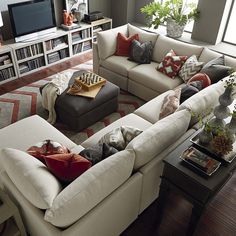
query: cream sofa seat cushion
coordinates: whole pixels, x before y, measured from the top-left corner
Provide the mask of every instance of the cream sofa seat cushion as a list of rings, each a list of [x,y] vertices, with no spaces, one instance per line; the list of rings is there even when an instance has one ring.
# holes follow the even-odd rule
[[[0,155],[2,164],[7,174],[11,180],[28,201],[36,207],[42,209],[46,209],[51,207],[54,199],[58,195],[62,188],[61,184],[59,182],[49,171],[45,165],[35,158],[25,152],[18,150],[10,148],[6,148],[1,151]]]
[[[97,32],[98,51],[100,59],[104,60],[105,59],[110,56],[114,54],[116,50],[117,38],[117,36],[118,32],[119,32],[127,36],[128,36],[128,34],[127,25],[124,25],[110,30],[108,31]]]
[[[160,63],[164,58],[167,53],[172,49],[174,50],[176,54],[180,56],[182,55],[190,57],[190,56],[195,55],[197,56],[197,59],[199,57],[203,49],[203,47],[190,44],[178,41],[168,37],[160,35],[157,39],[156,43],[154,47],[153,56],[153,61],[159,62]]]
[[[159,120],[159,114],[165,97],[170,94],[175,92],[173,90],[169,90],[165,92],[154,98],[133,112],[135,114],[150,122],[154,124],[155,123]]]
[[[136,34],[140,35],[139,36],[139,40],[141,43],[151,41],[153,46],[154,48],[154,46],[159,35],[160,34],[147,32],[146,31],[130,24],[127,25],[128,29],[128,32],[129,36]]]
[[[138,65],[138,64],[132,61],[128,60],[128,57],[119,56],[113,55],[104,60],[101,60],[100,64],[107,69],[117,73],[118,74],[122,75],[126,77],[128,77],[128,71],[134,67]]]
[[[126,181],[130,176],[132,172],[134,163],[135,156],[133,150],[124,150],[113,155],[95,165],[85,172],[75,180],[60,193],[56,198],[53,203],[52,207],[46,211],[44,219],[54,225],[60,227],[66,227],[72,224],[88,212],[106,197]]]
[[[129,79],[133,81],[158,92],[158,93],[162,93],[172,89],[178,86],[183,83],[182,79],[179,77],[174,78],[176,79],[171,79],[171,78],[156,70],[158,64],[156,62],[152,62],[149,64],[142,64],[137,66],[133,68],[129,71]]]
[[[135,153],[135,160],[134,169],[136,170],[150,161],[165,149],[167,148],[177,140],[187,131],[191,117],[190,111],[184,110],[183,111],[177,112],[162,119],[157,122],[134,139],[127,145],[126,149],[133,149]]]
[[[49,139],[59,142],[65,146],[70,149],[77,145],[51,125],[45,120],[38,115],[34,115],[21,120],[8,126],[1,129],[0,130],[1,141],[0,142],[0,149],[5,147],[9,147],[17,149],[24,151],[35,144],[44,140]]]
[[[130,126],[132,126],[141,130],[144,130],[151,126],[152,124],[144,119],[134,114],[129,114],[117,120],[106,127],[99,131],[89,138],[84,142],[81,145],[86,148],[91,146],[97,144],[100,139],[106,134],[111,131],[123,125]]]
[[[197,115],[203,114],[205,112],[210,110],[208,109],[212,109],[218,104],[219,98],[219,97],[224,91],[224,87],[225,83],[222,81],[220,81],[207,87],[192,96],[186,100],[181,104],[177,110],[178,111],[182,110],[187,109],[195,114],[195,116],[192,116],[190,124],[190,126],[194,125],[197,121],[196,119]]]

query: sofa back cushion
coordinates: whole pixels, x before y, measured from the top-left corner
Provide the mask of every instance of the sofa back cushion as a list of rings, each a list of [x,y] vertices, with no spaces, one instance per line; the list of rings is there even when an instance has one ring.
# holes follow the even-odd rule
[[[19,150],[8,148],[6,148],[1,150],[1,161],[6,172],[9,177],[18,189],[28,201],[36,207],[42,209],[46,209],[51,207],[54,199],[58,195],[62,188],[61,184],[58,181],[49,171],[45,165],[40,161],[27,153]]]
[[[176,52],[176,54],[180,56],[182,55],[190,57],[190,56],[195,55],[197,56],[197,59],[199,57],[203,49],[203,47],[190,44],[178,41],[174,39],[166,37],[167,36],[160,35],[157,39],[157,40],[154,47],[153,56],[153,61],[160,63],[168,52],[172,49]]]
[[[98,51],[100,59],[104,60],[115,53],[116,49],[117,41],[117,37],[118,33],[121,33],[127,37],[128,35],[127,25],[125,25],[112,29],[106,31],[98,32],[97,37],[98,47]]]
[[[151,41],[153,48],[155,44],[159,35],[160,34],[155,33],[151,33],[137,27],[130,24],[128,24],[128,32],[129,36],[131,36],[135,34],[138,34],[139,36],[139,41],[142,43]]]
[[[95,165],[88,170],[80,176],[64,189],[56,198],[53,203],[52,207],[46,211],[44,219],[54,225],[60,227],[67,227],[75,222],[94,207],[106,197],[110,194],[129,178],[132,172],[134,163],[135,156],[133,150],[124,150],[113,155]]]
[[[133,149],[135,153],[135,158],[134,169],[136,170],[150,161],[165,149],[176,141],[181,136],[187,131],[191,117],[190,111],[184,110],[180,112],[177,112],[162,119],[158,121],[153,125],[131,141],[126,148],[129,149]]]
[[[178,111],[187,109],[195,114],[191,118],[190,126],[195,125],[193,124],[197,123],[196,117],[201,114],[206,113],[209,109],[213,108],[217,105],[219,100],[219,96],[223,93],[225,83],[221,81],[218,82],[205,88],[192,96],[186,100],[181,104],[177,110]]]
[[[216,58],[218,58],[222,56],[223,55],[219,53],[209,49],[207,47],[203,47],[205,48],[203,49],[201,54],[199,58],[199,61],[206,63],[205,64],[210,61]]]

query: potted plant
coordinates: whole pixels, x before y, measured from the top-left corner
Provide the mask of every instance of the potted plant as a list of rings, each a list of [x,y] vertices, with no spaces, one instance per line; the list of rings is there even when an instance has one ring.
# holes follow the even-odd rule
[[[166,23],[167,27],[167,35],[170,37],[177,38],[182,36],[183,31],[186,24],[193,20],[197,19],[199,16],[199,12],[197,9],[196,4],[190,3],[185,2],[187,1],[181,0],[168,0],[164,2],[160,0],[153,2],[146,5],[140,9],[142,13],[144,13],[146,18],[148,19],[148,23],[149,27],[153,26],[156,29],[162,24]]]

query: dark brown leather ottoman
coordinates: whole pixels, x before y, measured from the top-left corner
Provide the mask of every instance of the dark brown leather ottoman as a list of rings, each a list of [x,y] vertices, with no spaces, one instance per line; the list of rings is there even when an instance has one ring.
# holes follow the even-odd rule
[[[100,120],[109,114],[117,110],[118,106],[119,87],[113,84],[106,80],[106,83],[101,89],[97,95],[94,99],[89,98],[80,96],[75,96],[66,94],[67,89],[64,93],[57,97],[55,104],[55,108],[57,117],[62,123],[66,124],[74,130],[76,131],[80,131]]]

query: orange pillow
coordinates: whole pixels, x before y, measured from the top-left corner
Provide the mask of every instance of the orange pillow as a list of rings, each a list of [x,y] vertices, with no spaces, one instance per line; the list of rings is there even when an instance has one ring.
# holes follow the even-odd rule
[[[208,75],[204,73],[198,73],[196,74],[192,77],[192,78],[188,80],[187,84],[191,84],[191,82],[196,81],[201,81],[203,89],[204,88],[210,85],[211,85],[211,81]]]
[[[132,42],[134,39],[137,40],[139,40],[139,35],[137,34],[135,34],[131,36],[128,38],[124,35],[120,33],[118,33],[117,38],[117,45],[115,55],[120,56],[127,56],[128,58]]]
[[[58,154],[46,156],[44,158],[47,166],[50,171],[60,180],[67,183],[71,182],[91,167],[91,162],[78,154],[68,153],[70,154]]]

